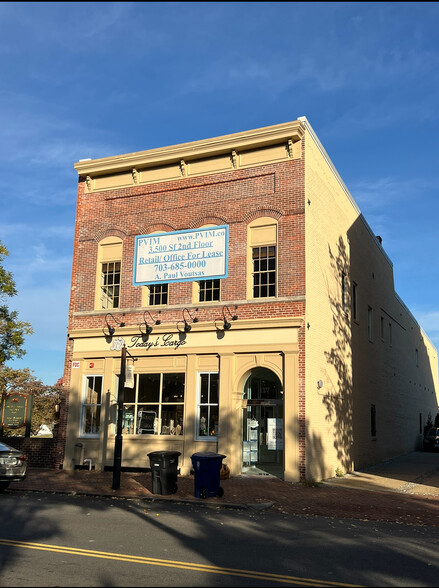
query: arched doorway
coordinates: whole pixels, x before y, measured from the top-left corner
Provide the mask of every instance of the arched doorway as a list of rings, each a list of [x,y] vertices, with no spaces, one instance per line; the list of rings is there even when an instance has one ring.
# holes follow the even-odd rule
[[[242,473],[258,475],[273,475],[283,479],[284,469],[284,400],[282,386],[278,376],[270,370],[265,368],[255,368],[244,384],[243,397],[244,402],[242,426]]]

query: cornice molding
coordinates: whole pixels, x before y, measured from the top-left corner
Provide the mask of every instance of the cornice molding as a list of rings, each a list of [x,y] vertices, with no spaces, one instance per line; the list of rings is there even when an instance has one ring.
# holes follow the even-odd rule
[[[198,158],[204,158],[227,153],[231,154],[244,150],[274,145],[283,141],[290,141],[295,142],[301,139],[305,132],[305,126],[300,120],[291,122],[213,138],[149,150],[105,158],[81,160],[73,165],[80,176],[95,176],[101,174],[116,173],[124,171],[137,172],[139,168],[185,162]]]

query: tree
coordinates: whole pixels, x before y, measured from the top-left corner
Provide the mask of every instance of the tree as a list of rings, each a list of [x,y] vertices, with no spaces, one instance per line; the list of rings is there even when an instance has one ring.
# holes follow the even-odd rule
[[[2,263],[9,253],[5,246],[0,241],[0,366],[13,357],[21,357],[26,353],[23,347],[25,335],[29,335],[33,332],[30,323],[18,321],[18,313],[15,311],[10,311],[7,305],[4,301],[6,297],[11,297],[17,294],[16,286],[11,273],[5,270]]]
[[[61,379],[53,386],[46,385],[40,380],[35,377],[30,369],[15,369],[0,365],[0,398],[5,394],[16,392],[20,393],[33,395],[33,406],[31,424],[31,434],[36,435],[42,425],[47,425],[51,430],[57,419],[56,405],[59,405],[61,394]],[[5,430],[5,434],[16,436],[24,436],[24,427],[12,430]]]

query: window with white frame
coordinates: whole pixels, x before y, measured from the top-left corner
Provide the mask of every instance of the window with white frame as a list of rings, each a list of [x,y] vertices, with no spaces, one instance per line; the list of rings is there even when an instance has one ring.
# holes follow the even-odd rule
[[[100,431],[100,426],[102,399],[103,376],[94,375],[90,375],[85,377],[85,381],[83,399],[81,410],[81,435],[98,435]]]
[[[115,261],[111,262],[102,263],[101,268],[100,293],[100,308],[103,309],[119,308],[119,303],[120,295],[121,265],[119,261]]]
[[[248,274],[247,283],[247,298],[265,298],[277,296],[277,242],[278,238],[277,223],[275,219],[268,217],[261,217],[251,222],[248,227],[248,249],[247,270]]]
[[[198,374],[198,400],[196,424],[196,438],[209,438],[213,440],[217,439],[218,433],[219,411],[219,374],[216,372],[203,372]]]
[[[252,247],[253,275],[253,298],[272,297],[276,296],[276,246],[271,244],[270,246],[256,247]]]
[[[185,392],[185,373],[148,373],[135,375],[133,388],[125,388],[122,421],[122,432],[126,435],[140,435],[144,434],[157,435],[183,435],[184,402]]]
[[[97,258],[95,304],[95,309],[111,309],[120,307],[121,270],[123,247],[122,241],[119,237],[111,236],[103,239],[98,245]]]

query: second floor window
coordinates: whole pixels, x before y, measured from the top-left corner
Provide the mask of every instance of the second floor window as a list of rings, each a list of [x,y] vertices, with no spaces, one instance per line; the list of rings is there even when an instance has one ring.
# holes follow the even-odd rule
[[[271,245],[269,246],[253,247],[252,250],[253,287],[253,298],[272,297],[276,296],[276,245]]]
[[[120,261],[114,261],[112,262],[108,262],[102,263],[100,287],[100,308],[104,309],[117,308],[119,307],[120,292],[121,266]]]
[[[161,283],[159,284],[149,285],[149,305],[152,306],[164,305],[168,304],[168,283]]]
[[[220,279],[215,279],[213,280],[205,280],[199,282],[199,302],[220,301]]]

